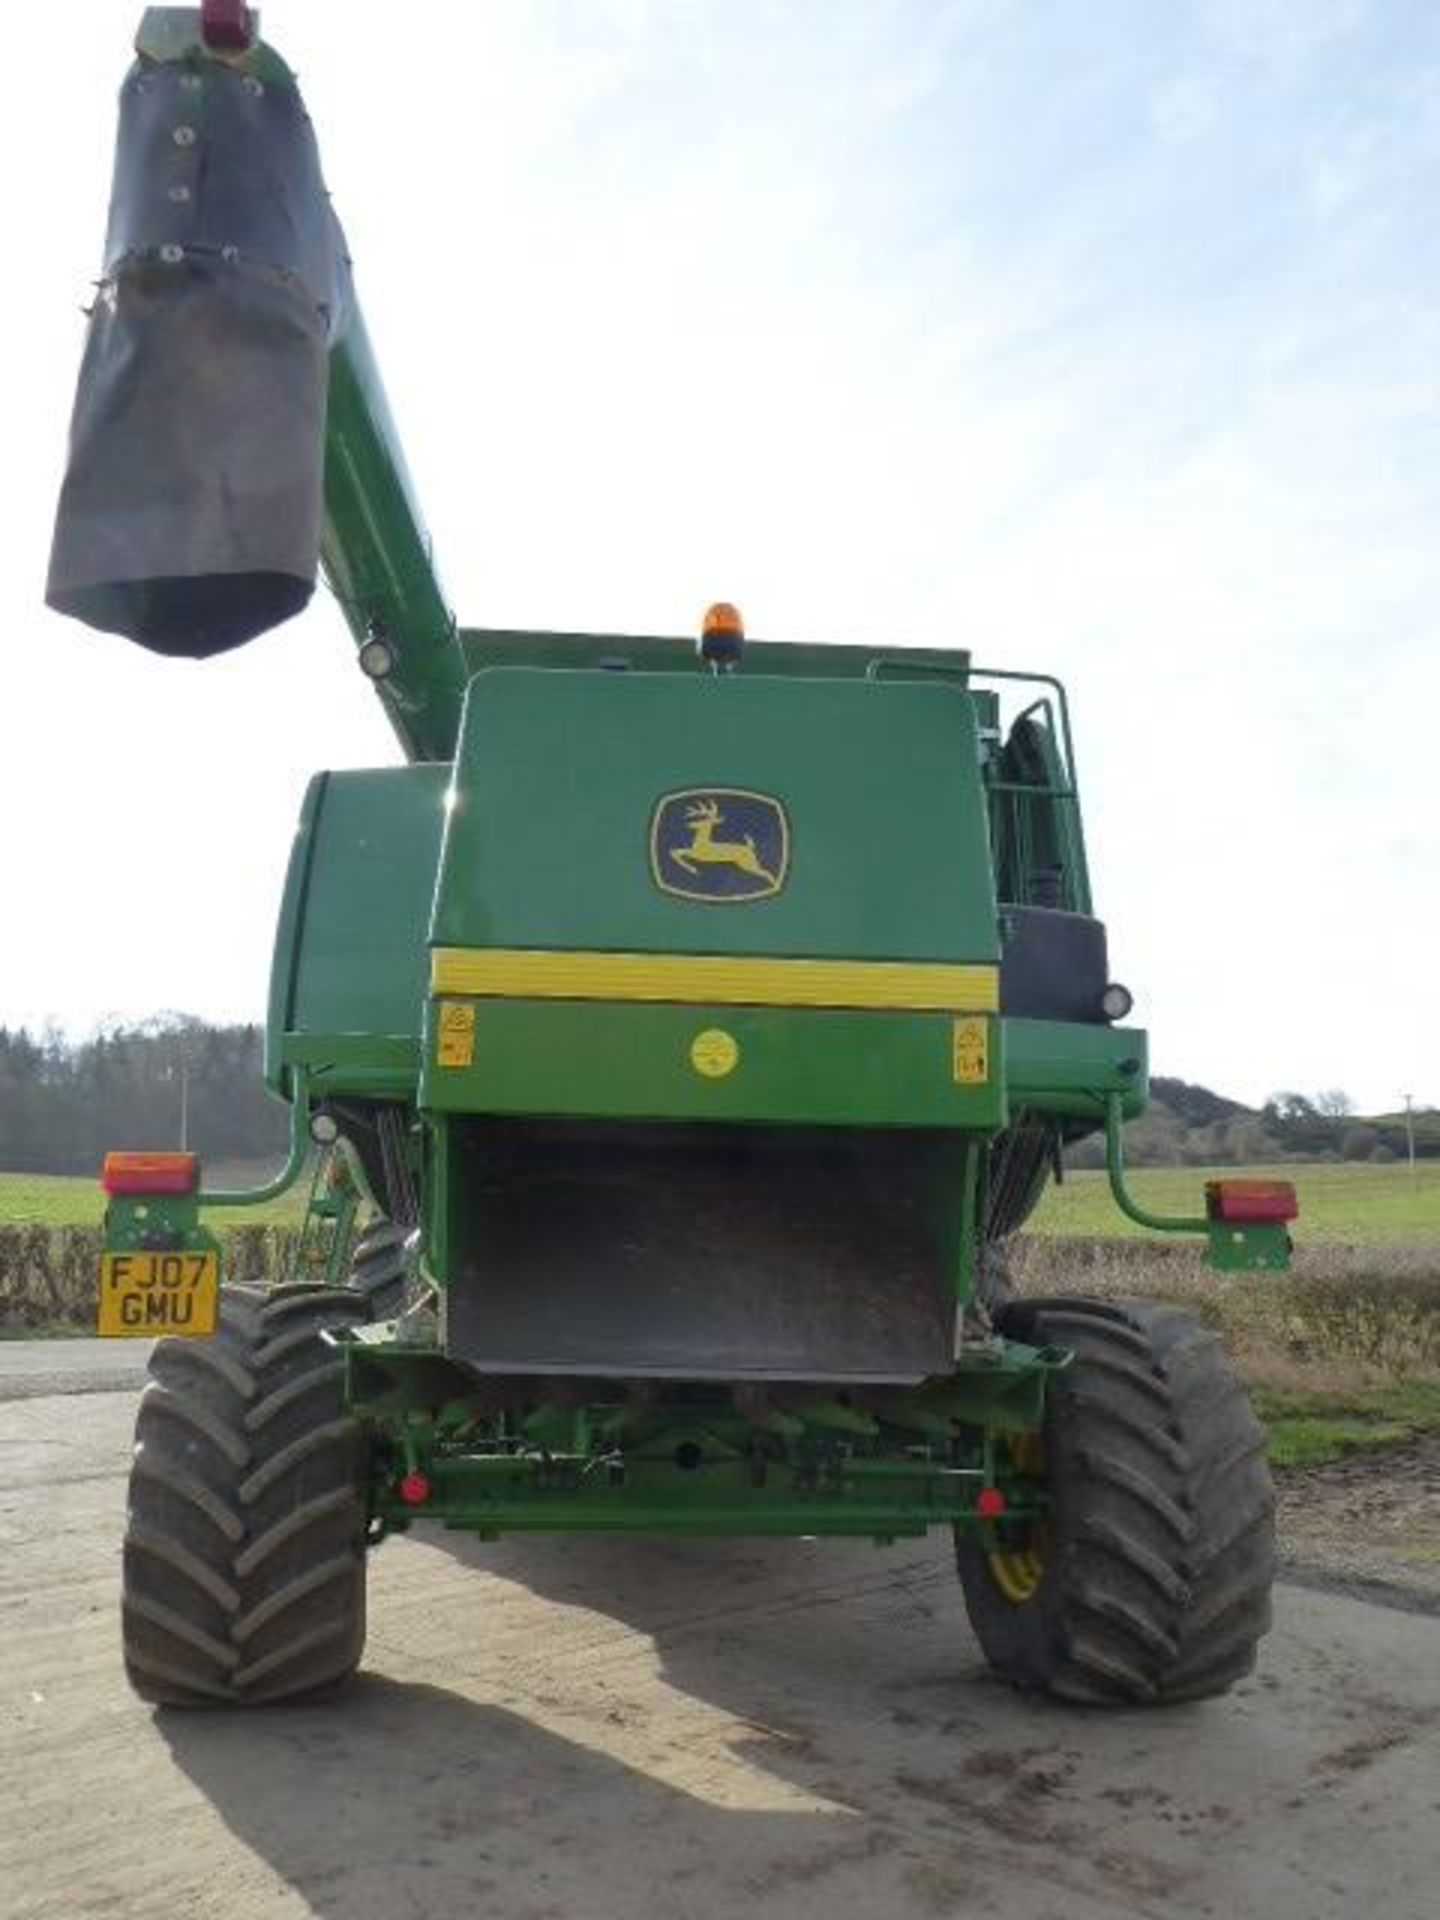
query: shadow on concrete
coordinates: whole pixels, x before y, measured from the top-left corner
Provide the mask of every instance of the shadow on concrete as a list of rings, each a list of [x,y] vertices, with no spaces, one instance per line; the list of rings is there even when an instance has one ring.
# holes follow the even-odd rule
[[[1044,1702],[1023,1702],[994,1680],[970,1632],[947,1538],[939,1536],[881,1547],[853,1539],[723,1539],[514,1535],[492,1544],[437,1529],[418,1529],[412,1538],[473,1569],[474,1575],[510,1581],[543,1600],[592,1609],[650,1640],[672,1686],[758,1725],[773,1726],[787,1700],[851,1701],[857,1711],[916,1713],[954,1732],[980,1733],[1001,1702],[1029,1725],[1057,1718]]]
[[[847,1822],[842,1814],[755,1812],[707,1805],[599,1751],[555,1735],[513,1712],[437,1687],[365,1674],[334,1703],[245,1714],[162,1711],[154,1722],[176,1762],[237,1836],[275,1873],[275,1907],[289,1913],[281,1892],[293,1889],[320,1920],[425,1920],[425,1916],[504,1916],[508,1920],[578,1920],[720,1913],[734,1908],[710,1898],[717,1873],[759,1896],[776,1876],[775,1862],[826,1858]]]
[[[1091,1718],[1019,1698],[992,1680],[968,1632],[946,1542],[911,1542],[883,1551],[858,1542],[515,1537],[496,1545],[420,1528],[372,1565],[372,1601],[387,1627],[356,1685],[332,1704],[245,1714],[160,1714],[155,1722],[177,1764],[274,1876],[277,1911],[292,1912],[296,1893],[319,1920],[412,1920],[462,1914],[520,1920],[810,1920],[821,1901],[850,1920],[1004,1914],[1007,1920],[1087,1920],[1153,1911],[1200,1884],[1196,1839],[1177,1851],[1169,1809],[1152,1808],[1148,1832],[1132,1831],[1158,1747],[1185,1736],[1186,1713],[1146,1715],[1144,1740],[1126,1716]],[[429,1681],[381,1678],[385,1649],[412,1644]],[[416,1555],[463,1565],[475,1599],[439,1568],[433,1586]],[[525,1614],[524,1596],[585,1612],[569,1615]]]

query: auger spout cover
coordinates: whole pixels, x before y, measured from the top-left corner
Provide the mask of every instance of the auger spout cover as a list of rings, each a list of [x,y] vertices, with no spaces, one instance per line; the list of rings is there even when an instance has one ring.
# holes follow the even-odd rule
[[[358,642],[384,637],[398,663],[381,695],[409,758],[441,758],[452,749],[465,671],[354,292],[345,238],[327,197],[314,132],[289,67],[256,34],[212,37],[208,9],[150,8],[143,17],[121,96],[103,271],[90,312],[48,574],[50,607],[166,655],[205,658],[241,645],[304,609],[323,567]]]

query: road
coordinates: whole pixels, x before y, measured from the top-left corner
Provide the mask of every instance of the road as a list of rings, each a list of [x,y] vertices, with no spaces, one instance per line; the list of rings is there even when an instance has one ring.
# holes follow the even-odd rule
[[[129,1696],[119,1670],[116,1625],[117,1548],[138,1353],[96,1355],[90,1343],[0,1345],[0,1892],[3,1920],[81,1920],[85,1916],[354,1920],[502,1920],[811,1920],[818,1909],[856,1920],[1005,1915],[1005,1920],[1115,1920],[1116,1916],[1285,1920],[1429,1919],[1440,1874],[1440,1620],[1286,1586],[1258,1676],[1221,1704],[1149,1714],[1098,1717],[1019,1699],[988,1678],[970,1639],[943,1545],[523,1541],[488,1547],[440,1536],[387,1543],[373,1563],[367,1672],[343,1701],[245,1716],[152,1713]],[[30,1392],[72,1377],[86,1392]]]
[[[0,1342],[0,1401],[60,1394],[72,1395],[141,1387],[153,1342],[149,1340],[121,1340],[90,1338],[68,1338],[57,1340],[11,1340]]]

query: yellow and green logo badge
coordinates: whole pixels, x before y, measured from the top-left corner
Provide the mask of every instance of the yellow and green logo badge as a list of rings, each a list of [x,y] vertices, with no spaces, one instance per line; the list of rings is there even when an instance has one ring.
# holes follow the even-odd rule
[[[652,816],[650,840],[652,876],[660,890],[685,899],[715,904],[743,904],[778,895],[787,880],[790,852],[789,823],[782,803],[769,795],[739,789],[708,787],[671,792],[658,799]]]

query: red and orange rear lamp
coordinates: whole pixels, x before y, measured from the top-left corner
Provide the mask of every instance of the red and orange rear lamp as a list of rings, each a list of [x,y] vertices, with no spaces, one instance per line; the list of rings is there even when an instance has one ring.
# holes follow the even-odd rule
[[[1233,1225],[1282,1224],[1298,1218],[1298,1204],[1293,1184],[1283,1181],[1236,1179],[1222,1179],[1206,1183],[1207,1214],[1210,1219]]]
[[[190,1152],[172,1151],[122,1151],[107,1153],[103,1163],[101,1185],[108,1196],[162,1196],[189,1195],[197,1192],[200,1172],[198,1156]]]

